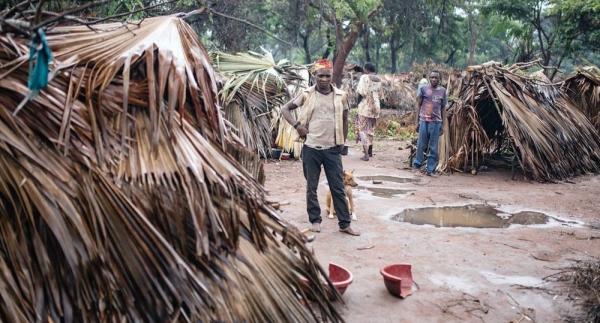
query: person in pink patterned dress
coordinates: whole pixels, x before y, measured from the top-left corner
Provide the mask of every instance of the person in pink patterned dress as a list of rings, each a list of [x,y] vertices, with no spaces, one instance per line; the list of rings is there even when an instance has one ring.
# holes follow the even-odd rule
[[[380,100],[379,93],[382,87],[381,79],[376,74],[376,66],[370,62],[365,64],[363,69],[364,73],[360,78],[356,91],[358,94],[358,114],[356,119],[355,128],[357,135],[357,141],[361,142],[364,154],[360,159],[367,162],[372,155],[372,147],[375,129],[375,123],[379,117],[380,109]]]

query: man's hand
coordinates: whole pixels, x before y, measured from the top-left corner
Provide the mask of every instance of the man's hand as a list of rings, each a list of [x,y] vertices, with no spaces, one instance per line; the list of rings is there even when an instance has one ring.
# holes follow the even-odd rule
[[[441,126],[439,134],[440,136],[443,135],[444,129],[442,124],[442,128]]]
[[[305,136],[309,133],[307,128],[303,125],[299,125],[296,129],[299,134],[300,137],[307,137]]]

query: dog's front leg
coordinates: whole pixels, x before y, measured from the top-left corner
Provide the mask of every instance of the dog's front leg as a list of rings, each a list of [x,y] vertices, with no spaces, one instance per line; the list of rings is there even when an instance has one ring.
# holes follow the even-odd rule
[[[331,210],[328,216],[329,219],[334,219],[334,215]]]
[[[354,208],[355,208],[354,202],[353,200],[353,196],[349,196],[348,198],[347,196],[349,210],[351,215],[351,219],[354,221],[357,221],[357,216],[356,216]]]
[[[334,219],[334,208],[333,197],[331,196],[327,202],[328,204],[329,213],[328,218],[330,219]]]

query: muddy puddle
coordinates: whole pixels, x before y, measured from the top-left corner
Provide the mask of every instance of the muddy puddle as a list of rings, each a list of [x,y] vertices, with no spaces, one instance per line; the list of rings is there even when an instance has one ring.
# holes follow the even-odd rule
[[[398,189],[387,188],[379,187],[371,187],[359,186],[355,188],[357,189],[370,191],[373,196],[385,198],[392,198],[405,195],[413,191],[414,190]]]
[[[399,177],[386,175],[374,175],[372,176],[357,176],[356,179],[364,181],[381,181],[381,184],[385,184],[386,182],[403,183],[412,182],[416,180],[412,178]]]
[[[461,227],[484,228],[506,228],[513,224],[520,225],[537,225],[549,223],[550,219],[558,220],[542,213],[530,211],[526,211],[510,214],[501,211],[491,206],[481,204],[479,205],[453,206],[420,208],[414,209],[407,209],[393,217],[393,220],[419,225],[433,225],[437,227]]]

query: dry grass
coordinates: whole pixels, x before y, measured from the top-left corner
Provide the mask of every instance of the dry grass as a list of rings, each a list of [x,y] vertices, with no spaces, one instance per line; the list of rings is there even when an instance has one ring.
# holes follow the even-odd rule
[[[576,321],[581,322],[600,322],[600,260],[594,260],[592,261],[579,261],[574,265],[562,272],[558,279],[570,283],[575,289],[575,294],[581,301],[581,305],[586,314],[586,317],[572,318]]]

